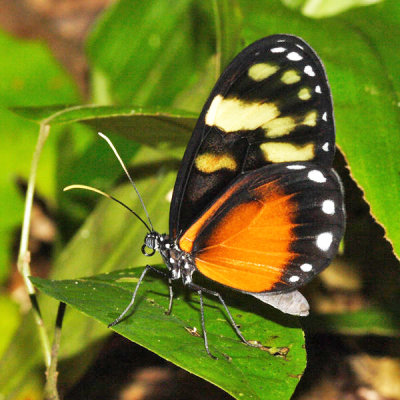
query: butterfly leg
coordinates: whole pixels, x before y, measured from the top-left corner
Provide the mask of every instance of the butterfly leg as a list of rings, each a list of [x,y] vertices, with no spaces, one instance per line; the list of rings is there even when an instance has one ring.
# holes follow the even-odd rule
[[[170,278],[168,278],[169,294],[169,306],[167,312],[164,314],[169,315],[170,315],[172,310],[173,300],[173,295],[172,282]]]
[[[203,301],[202,288],[199,288],[201,289],[196,290],[199,296],[200,302],[201,321],[203,334],[204,341],[204,345],[208,355],[213,359],[217,359],[217,357],[212,354],[209,349],[208,343],[207,332],[205,326],[204,307]]]
[[[134,291],[130,302],[123,312],[111,323],[108,326],[109,328],[114,326],[118,324],[122,320],[133,305],[139,288],[145,276],[149,270],[151,270],[160,274],[164,276],[168,276],[167,275],[164,271],[159,270],[156,268],[152,266],[148,265],[147,264],[139,278],[139,279]],[[169,313],[171,309],[173,296],[172,287],[170,280],[171,279],[168,279],[170,295],[170,302],[168,312]]]
[[[231,324],[239,338],[246,344],[252,347],[260,347],[260,345],[256,344],[254,344],[246,340],[241,332],[229,310],[226,304],[221,295],[217,292],[204,288],[201,287],[192,283],[188,286],[190,287],[198,292],[200,291],[214,296],[218,298],[220,302],[223,306],[230,320]],[[201,305],[202,303],[202,298],[201,300]],[[204,328],[203,326],[203,330],[204,332]]]

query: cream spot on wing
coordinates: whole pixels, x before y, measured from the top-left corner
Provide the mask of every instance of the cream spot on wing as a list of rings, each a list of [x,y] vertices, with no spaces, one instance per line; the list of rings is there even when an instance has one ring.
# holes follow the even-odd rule
[[[306,161],[314,158],[314,143],[309,143],[302,145],[296,145],[291,143],[275,142],[271,142],[269,143],[262,143],[260,147],[266,160],[272,162],[281,162],[302,161]]]
[[[215,126],[228,133],[243,130],[253,130],[262,126],[278,116],[279,116],[280,112],[275,104],[271,103],[259,103],[255,102],[251,103],[245,102],[237,98],[225,98],[221,95],[217,95],[213,100],[207,113],[205,119],[206,124],[210,126]]]
[[[309,88],[305,87],[301,89],[300,90],[298,93],[298,97],[302,100],[309,100],[311,97],[311,93]]]
[[[173,191],[173,189],[170,189],[166,195],[165,198],[167,202],[171,203],[172,199]]]
[[[317,247],[322,250],[325,251],[329,250],[333,240],[333,236],[331,232],[326,232],[318,235],[316,243]]]
[[[195,165],[198,170],[204,173],[213,173],[219,170],[224,169],[228,169],[234,171],[237,169],[237,163],[235,159],[231,155],[227,154],[223,154],[203,153],[205,154],[198,155],[195,160]]]
[[[271,64],[265,63],[258,63],[260,64],[255,64],[250,67],[248,71],[248,76],[255,81],[261,81],[267,78],[275,73],[279,68],[280,67]]]
[[[219,106],[224,99],[222,95],[218,94],[219,95],[215,96],[212,102],[208,111],[207,112],[205,120],[207,125],[212,126],[214,125],[214,123],[216,116],[217,111]]]
[[[261,127],[265,129],[265,135],[270,138],[274,138],[283,136],[289,134],[297,125],[295,121],[292,117],[281,117],[274,119]]]
[[[306,114],[306,115],[302,123],[303,125],[312,126],[316,126],[317,119],[318,115],[317,111],[313,110]]]
[[[286,84],[290,85],[300,81],[301,79],[301,77],[298,71],[294,70],[289,70],[284,72],[281,78],[281,81]]]

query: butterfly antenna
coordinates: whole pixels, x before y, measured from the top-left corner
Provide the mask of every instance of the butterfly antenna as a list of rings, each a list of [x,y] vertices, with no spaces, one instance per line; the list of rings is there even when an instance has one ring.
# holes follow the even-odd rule
[[[134,211],[125,204],[119,200],[112,196],[98,189],[94,188],[90,186],[76,184],[72,185],[71,185],[64,188],[63,191],[66,191],[74,189],[82,189],[92,191],[97,193],[118,203],[128,210],[142,222],[149,232],[151,232],[151,230],[144,220]]]
[[[98,132],[98,135],[104,139],[108,144],[113,151],[115,155],[123,169],[134,189],[137,194],[145,213],[152,231],[154,231],[154,229],[147,210],[144,203],[142,198],[135,184],[123,162],[116,149],[109,138],[107,136],[100,132]]]

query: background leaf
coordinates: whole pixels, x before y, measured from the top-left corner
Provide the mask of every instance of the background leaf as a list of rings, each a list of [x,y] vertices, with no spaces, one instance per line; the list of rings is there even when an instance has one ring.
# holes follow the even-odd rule
[[[170,106],[174,97],[190,83],[197,71],[201,70],[211,56],[214,39],[214,30],[209,17],[204,11],[202,3],[186,0],[171,3],[160,0],[144,2],[120,0],[103,17],[92,34],[87,47],[90,60],[93,67],[100,71],[108,83],[111,97],[115,103]],[[129,23],[125,22],[129,14]],[[146,45],[146,51],[142,50]]]
[[[14,112],[39,123],[47,123],[53,125],[81,122],[93,127],[97,131],[122,135],[138,143],[154,146],[167,145],[171,147],[182,146],[186,144],[197,119],[195,114],[189,112],[159,107],[122,107],[81,105],[70,107],[60,106],[29,108],[13,108]]]
[[[47,48],[42,44],[36,41],[26,42],[15,39],[0,31],[0,52],[6,56],[0,58],[0,118],[2,122],[0,126],[1,147],[0,154],[3,172],[0,177],[0,199],[2,206],[0,210],[0,282],[5,279],[9,271],[11,246],[14,232],[22,221],[23,209],[23,195],[19,191],[17,184],[17,178],[26,178],[30,167],[32,151],[34,147],[38,130],[35,125],[15,116],[3,107],[13,105],[42,105],[46,103],[68,103],[79,99],[76,89],[72,81],[54,60]],[[47,168],[40,168],[38,172],[38,192],[54,200],[54,166],[55,156],[54,149],[55,141],[50,139],[42,157],[42,162]]]
[[[315,18],[319,18],[332,16],[343,12],[348,10],[352,8],[356,8],[362,6],[368,6],[377,3],[381,2],[383,0],[325,0],[321,1],[309,0],[282,0],[282,3],[289,7],[294,9],[298,9],[306,16]]]

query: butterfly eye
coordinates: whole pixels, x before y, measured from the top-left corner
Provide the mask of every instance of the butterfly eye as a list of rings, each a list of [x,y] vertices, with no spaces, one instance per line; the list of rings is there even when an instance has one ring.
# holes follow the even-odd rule
[[[141,249],[142,254],[148,257],[150,257],[154,255],[156,251],[153,249],[149,252],[146,251],[147,248],[150,248],[145,244],[144,243]]]

